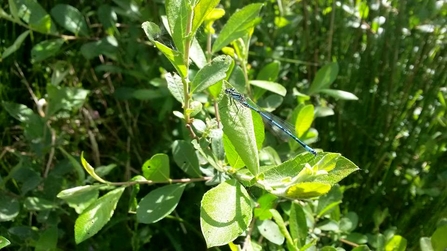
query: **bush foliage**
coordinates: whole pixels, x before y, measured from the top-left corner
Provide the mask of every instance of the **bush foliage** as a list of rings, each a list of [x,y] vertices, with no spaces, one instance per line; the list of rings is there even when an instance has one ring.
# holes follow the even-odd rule
[[[274,1],[262,2],[202,0],[131,1],[62,2],[9,0],[0,4],[1,54],[0,80],[2,140],[0,183],[0,248],[7,250],[198,250],[209,249],[279,250],[445,250],[447,230],[446,106],[447,86],[446,27],[447,5],[444,1],[340,1]],[[288,120],[264,131],[263,116],[247,106],[256,107]],[[285,127],[318,152],[315,156],[283,132]],[[242,104],[226,93],[229,87],[242,96]]]

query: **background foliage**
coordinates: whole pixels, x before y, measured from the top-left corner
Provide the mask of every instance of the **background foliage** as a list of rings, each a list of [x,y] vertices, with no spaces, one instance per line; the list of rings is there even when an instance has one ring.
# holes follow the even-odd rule
[[[55,196],[62,190],[91,183],[93,179],[85,175],[78,157],[82,150],[98,175],[114,181],[126,181],[145,170],[143,166],[169,165],[168,177],[182,178],[186,175],[178,166],[175,149],[190,137],[181,119],[172,113],[183,109],[168,89],[164,73],[176,71],[170,62],[147,39],[140,25],[147,20],[161,25],[166,3],[159,1],[83,1],[70,3],[72,7],[61,1],[28,1],[12,0],[2,2],[0,13],[1,42],[0,94],[3,108],[0,112],[0,123],[2,130],[0,161],[2,168],[0,179],[2,203],[0,235],[12,242],[11,250],[41,249],[82,250],[92,248],[99,250],[182,249],[204,249],[206,244],[200,231],[200,206],[203,194],[211,188],[203,181],[191,183],[185,188],[180,185],[167,186],[172,192],[185,189],[177,208],[164,220],[138,219],[128,212],[136,189],[142,195],[166,186],[136,186],[125,192],[108,224],[94,236],[76,246],[74,235],[75,221],[84,208],[74,209]],[[359,244],[366,244],[373,249],[406,249],[440,250],[447,245],[437,240],[446,233],[447,200],[446,133],[446,24],[447,4],[443,1],[386,1],[378,2],[356,1],[267,1],[264,5],[252,36],[247,71],[249,79],[260,79],[267,65],[279,65],[277,82],[284,86],[288,93],[275,113],[286,118],[307,93],[316,109],[315,127],[319,139],[313,144],[327,152],[340,152],[362,169],[341,182],[342,186],[316,201],[308,203],[305,212],[314,215],[304,235],[318,236],[318,247],[326,246],[350,248]],[[316,93],[310,87],[317,77],[317,71],[337,61],[338,75],[330,90]],[[222,1],[219,6],[225,10],[225,16],[213,24],[217,34],[232,14],[250,3],[245,1]],[[273,238],[265,242],[257,227],[252,234],[264,249],[279,249]],[[279,203],[277,209],[290,219],[297,213],[290,203]],[[176,46],[166,30],[154,39],[172,48]],[[212,110],[213,102],[203,95],[194,98],[201,101],[206,111]],[[271,208],[270,198],[259,196],[260,209]],[[342,204],[322,213],[325,204],[335,200]],[[202,45],[206,43],[206,31],[199,29],[197,37]],[[107,187],[98,187],[95,193],[106,194],[112,198],[116,195],[107,192]],[[66,16],[83,21],[72,25],[64,21]],[[258,89],[252,94],[257,101],[264,93]],[[81,197],[95,200],[95,196],[87,193]],[[266,103],[278,97],[272,96],[264,98]],[[273,229],[268,220],[264,228]],[[354,93],[358,100],[354,100],[348,93]],[[49,105],[42,104],[41,98],[45,98]],[[41,114],[52,119],[43,120]]]

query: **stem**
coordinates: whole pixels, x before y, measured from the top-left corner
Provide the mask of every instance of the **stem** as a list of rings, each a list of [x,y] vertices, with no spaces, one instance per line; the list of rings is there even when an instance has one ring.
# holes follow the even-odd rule
[[[108,183],[108,185],[117,186],[123,186],[121,185],[127,186],[131,186],[137,184],[145,184],[149,185],[156,184],[164,184],[181,183],[185,183],[198,182],[207,181],[212,179],[212,177],[204,177],[200,178],[193,178],[173,179],[169,179],[165,181],[154,181],[150,180],[140,181],[120,182],[112,182]]]
[[[189,71],[189,54],[192,38],[191,30],[192,28],[193,10],[191,6],[189,6],[188,13],[188,18],[184,35],[184,51],[183,62],[186,67],[187,71],[188,73]],[[183,87],[184,91],[184,97],[185,103],[183,108],[184,110],[184,114],[187,128],[190,130],[191,136],[195,135],[190,126],[191,120],[189,112],[187,110],[189,109],[191,96],[189,92],[189,81],[187,76],[184,78],[182,78]]]

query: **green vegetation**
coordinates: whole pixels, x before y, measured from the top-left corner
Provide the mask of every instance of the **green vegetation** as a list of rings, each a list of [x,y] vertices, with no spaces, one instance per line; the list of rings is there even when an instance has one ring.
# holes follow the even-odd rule
[[[80,2],[70,6],[62,2],[10,0],[0,5],[0,64],[0,124],[3,129],[0,157],[0,249],[11,250],[237,250],[441,250],[447,249],[447,133],[447,84],[447,52],[446,41],[447,3],[443,1],[380,1],[372,3],[362,1],[272,1],[261,3],[208,0],[129,1],[124,0]],[[259,114],[231,100],[225,93],[225,88],[234,88],[252,103],[287,120],[299,138],[317,150],[317,157],[307,152],[292,139],[272,136],[275,130],[266,130]]]

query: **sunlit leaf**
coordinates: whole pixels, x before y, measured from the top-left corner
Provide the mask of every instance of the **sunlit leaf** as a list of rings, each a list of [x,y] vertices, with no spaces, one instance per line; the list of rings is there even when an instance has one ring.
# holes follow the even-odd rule
[[[11,243],[9,240],[2,236],[0,236],[0,249],[1,249],[10,245]]]
[[[112,216],[119,200],[125,188],[126,187],[123,187],[112,190],[97,200],[93,203],[76,219],[75,226],[75,240],[77,244],[78,244],[89,238],[93,236],[105,226]]]
[[[212,12],[219,2],[219,0],[201,0],[197,2],[197,3],[194,7],[194,15],[192,24],[192,28],[191,30],[192,34],[195,34],[197,30],[200,26],[205,20],[208,15]]]
[[[109,183],[101,178],[97,175],[93,167],[85,160],[83,156],[83,152],[81,152],[81,163],[84,168],[89,174],[91,176],[98,181],[102,183]]]
[[[328,95],[337,99],[346,100],[358,100],[358,97],[357,97],[353,94],[352,93],[340,90],[328,89],[323,89],[319,91],[322,93],[324,93]]]
[[[313,121],[314,117],[314,106],[312,105],[304,105],[299,111],[296,118],[295,125],[295,130],[297,134],[298,137],[302,137],[304,133],[306,133],[309,129]]]
[[[260,80],[252,80],[251,79],[250,84],[277,94],[284,96],[286,95],[287,91],[285,88],[285,87],[278,83],[268,81]]]
[[[431,243],[432,245],[434,250],[445,250],[447,247],[447,241],[445,237],[446,235],[447,237],[447,225],[442,225],[444,226],[440,226],[436,229],[431,238]]]
[[[95,201],[96,201],[99,195],[99,190],[107,185],[88,185],[86,186],[75,187],[61,191],[57,196],[59,198],[67,202],[67,204],[75,210],[79,215],[89,206]]]
[[[165,45],[157,41],[153,42],[156,46],[166,57],[176,69],[179,74],[184,78],[187,76],[187,70],[185,64],[184,66],[183,58],[182,54],[177,51],[173,50]]]
[[[165,76],[165,78],[167,82],[167,86],[173,97],[183,105],[184,103],[184,89],[182,81],[180,77],[180,76],[175,73],[172,74],[168,73]]]
[[[201,69],[199,71],[194,78],[191,84],[191,93],[200,92],[206,89],[212,85],[217,83],[225,78],[226,78],[227,74],[226,74],[231,64],[232,59],[227,56],[219,56],[214,58],[210,63],[206,65]]]
[[[237,152],[250,171],[255,175],[259,172],[259,158],[256,138],[251,111],[252,110],[230,103],[229,97],[225,96],[222,100],[221,104],[219,107],[221,117],[221,121],[224,127],[223,129],[225,134],[229,139],[235,148]]]
[[[253,27],[259,22],[259,12],[263,5],[264,4],[256,3],[254,4],[250,4],[244,7],[240,10],[231,16],[225,25],[222,29],[219,35],[214,43],[212,47],[212,52],[214,53],[220,50],[225,46],[226,46],[233,41],[243,36],[248,34]]]
[[[168,23],[169,23],[170,33],[176,47],[177,51],[181,54],[185,53],[185,44],[184,44],[186,36],[191,34],[186,34],[188,18],[190,13],[192,16],[192,8],[189,1],[185,0],[166,0],[165,6]]]
[[[170,172],[169,159],[167,155],[162,153],[158,154],[156,154],[153,156],[143,164],[142,169],[144,176],[147,180],[158,181],[168,181],[170,177]]]
[[[331,189],[331,185],[325,183],[313,182],[304,182],[302,183],[294,184],[286,191],[286,195],[287,197],[296,199],[299,198],[303,199],[306,198],[311,198],[320,196],[327,193]]]
[[[279,229],[278,225],[274,222],[270,220],[265,220],[261,221],[257,224],[257,228],[261,235],[271,242],[276,244],[277,245],[282,245],[284,242],[285,238],[284,236]]]
[[[200,217],[201,228],[208,248],[216,246],[222,246],[234,240],[247,229],[252,219],[252,201],[244,187],[235,180],[227,180],[226,182],[222,183],[206,192],[202,199]]]
[[[395,235],[386,243],[385,248],[385,250],[396,251],[405,251],[407,246],[407,240],[401,236],[399,235]],[[436,249],[435,247],[435,250],[442,250],[440,249]],[[447,246],[444,246],[444,250],[445,248]]]

